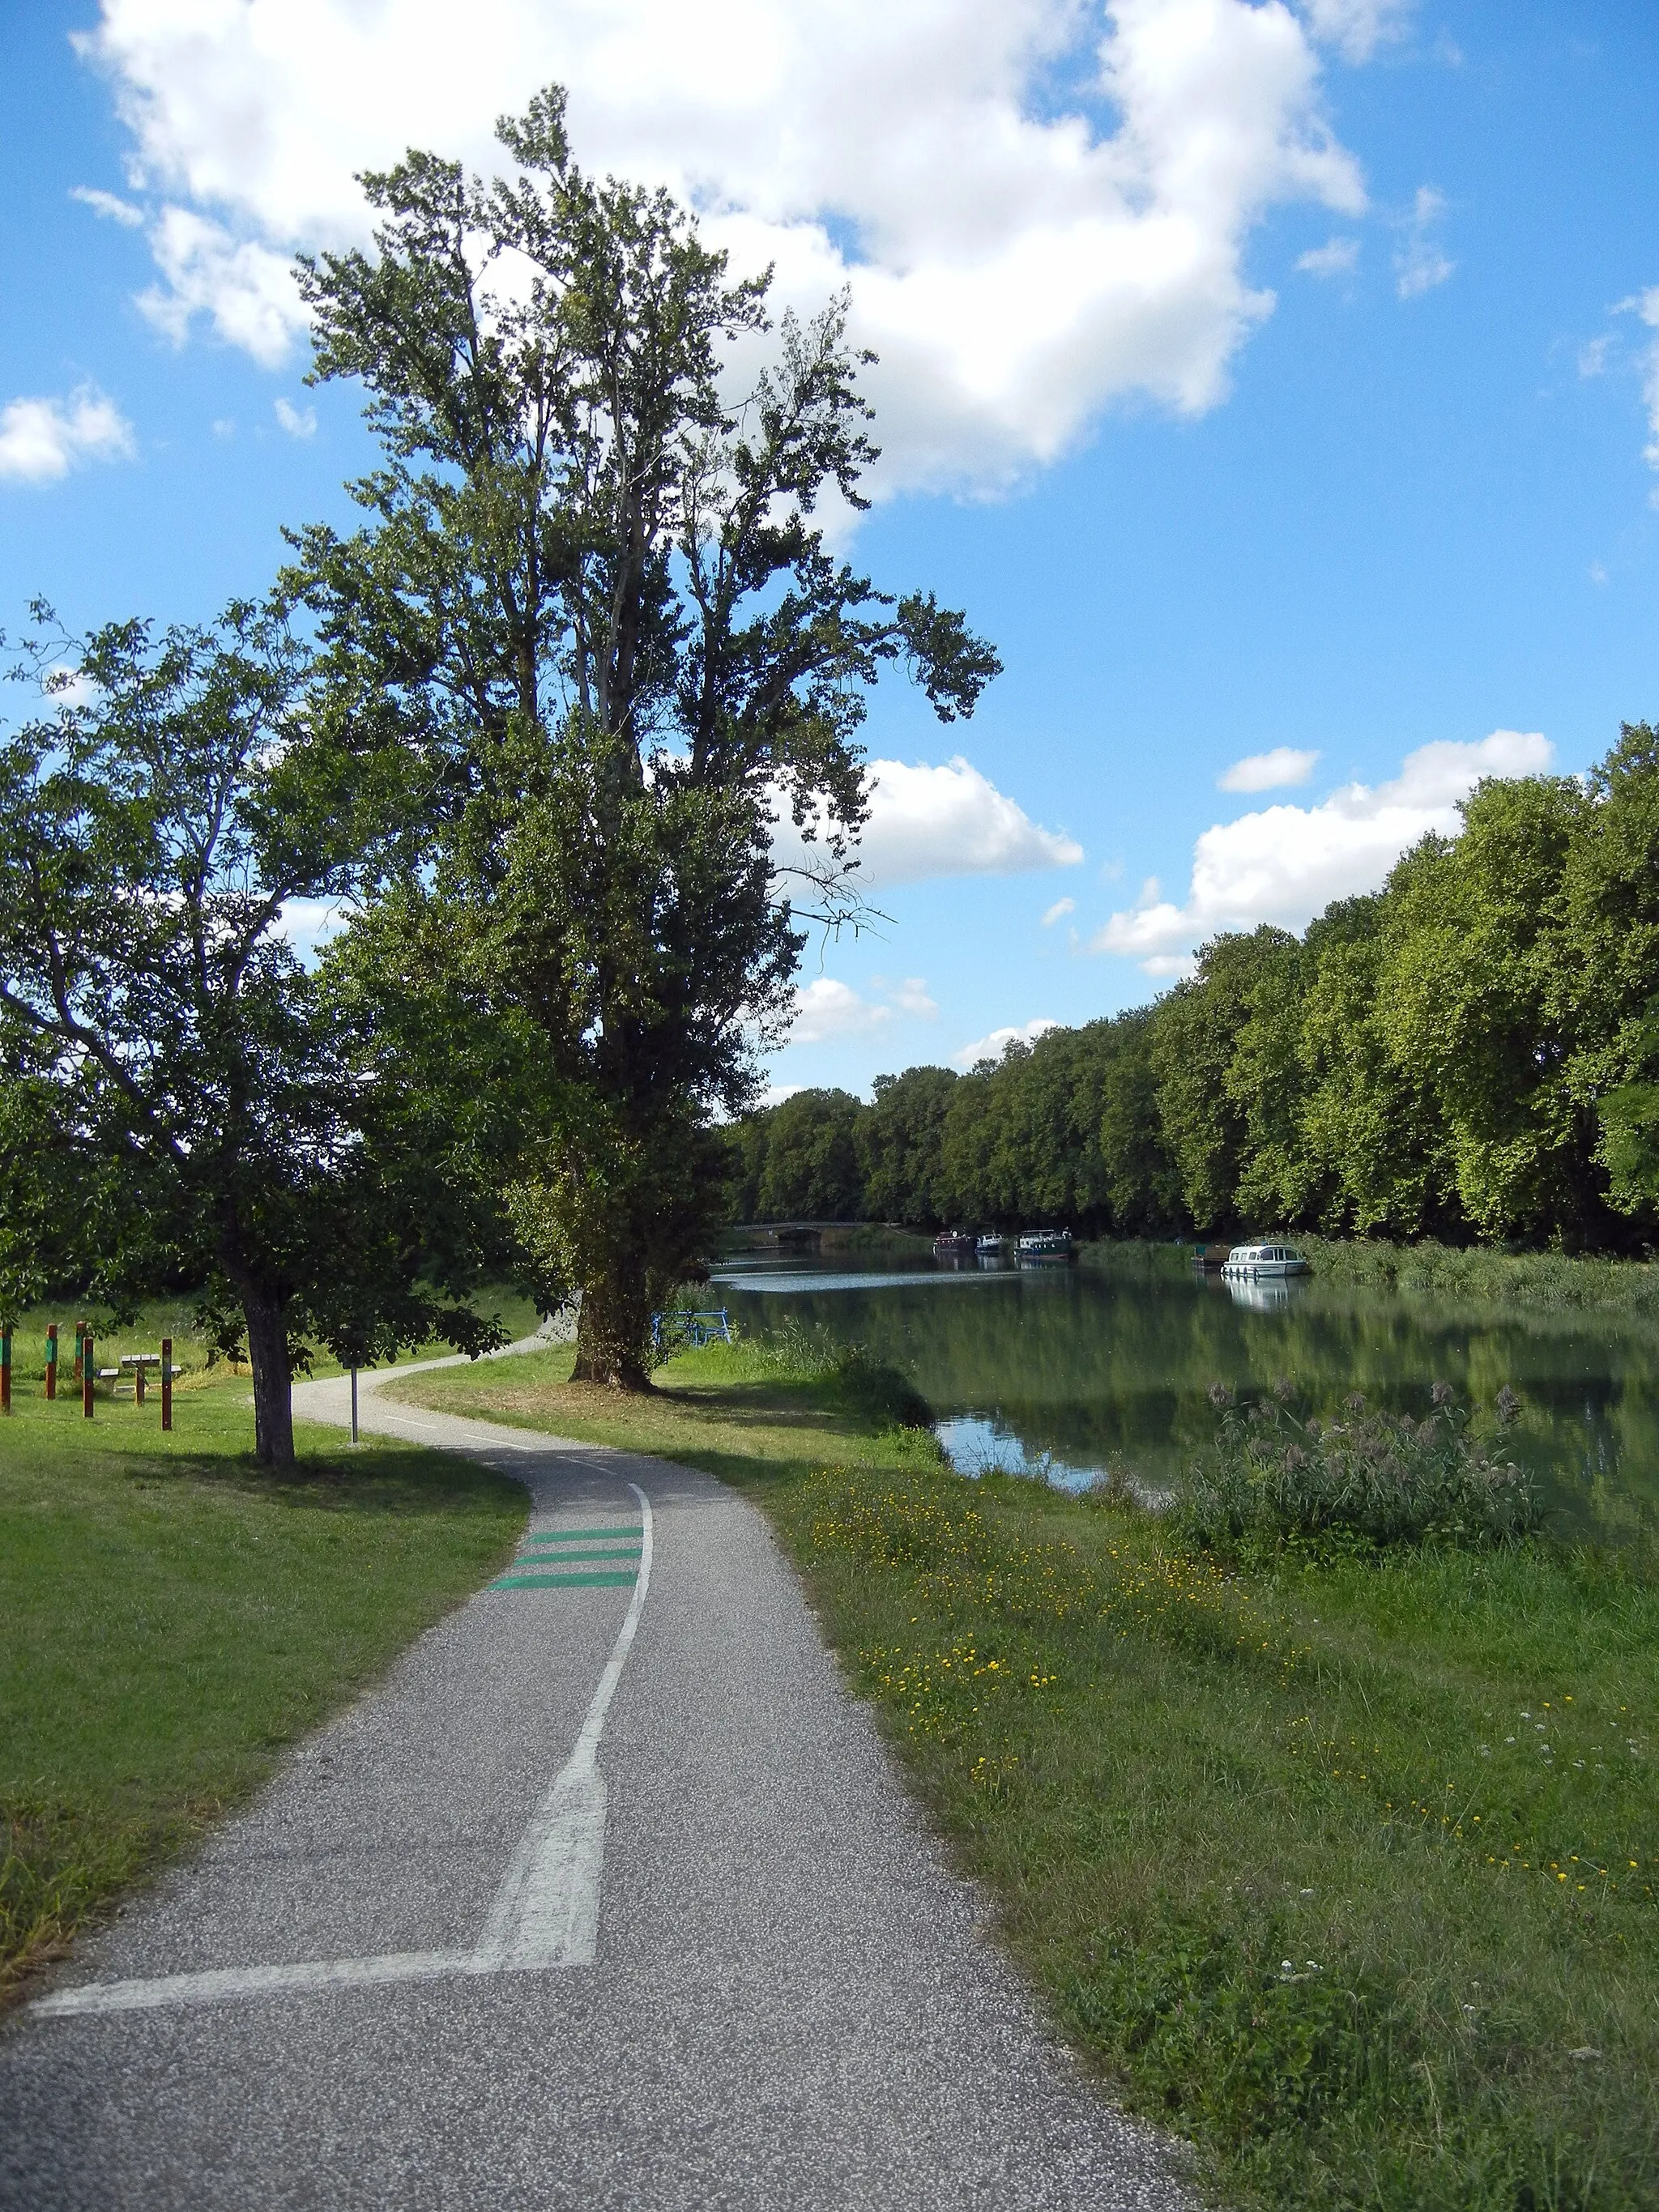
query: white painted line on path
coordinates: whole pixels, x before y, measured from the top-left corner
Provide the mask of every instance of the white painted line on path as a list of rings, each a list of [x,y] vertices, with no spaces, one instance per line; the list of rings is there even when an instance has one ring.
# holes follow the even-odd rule
[[[51,2018],[202,2005],[318,1990],[586,1966],[595,1959],[607,1796],[595,1759],[604,1725],[640,1620],[649,1583],[653,1550],[653,1514],[645,1492],[629,1481],[641,1513],[641,1550],[630,1602],[572,1751],[527,1826],[497,1893],[477,1946],[471,1952],[410,1952],[226,1969],[85,1984],[53,1992],[24,2008],[33,2017]]]
[[[630,1603],[571,1754],[526,1830],[495,1899],[478,1945],[478,1958],[502,1969],[515,1970],[590,1963],[594,1956],[605,1817],[605,1785],[594,1761],[604,1723],[636,1631],[647,1590],[653,1551],[653,1516],[644,1491],[629,1482],[641,1511],[641,1553]]]
[[[26,2009],[35,2017],[57,2017],[203,2005],[227,2000],[302,1992],[322,1988],[424,1980],[480,1972],[471,1953],[410,1952],[356,1958],[213,1970],[157,1978],[98,1983],[63,1990],[34,2002]]]

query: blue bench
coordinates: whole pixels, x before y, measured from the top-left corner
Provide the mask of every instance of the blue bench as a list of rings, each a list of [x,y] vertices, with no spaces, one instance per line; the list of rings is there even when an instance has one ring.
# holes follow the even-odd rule
[[[714,1342],[733,1341],[727,1310],[700,1311],[678,1309],[652,1314],[653,1349],[663,1350],[699,1347]]]

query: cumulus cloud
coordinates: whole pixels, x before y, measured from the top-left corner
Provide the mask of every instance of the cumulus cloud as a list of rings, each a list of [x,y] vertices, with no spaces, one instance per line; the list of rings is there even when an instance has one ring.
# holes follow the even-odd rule
[[[1091,950],[1133,956],[1151,975],[1174,974],[1195,945],[1222,931],[1251,928],[1265,921],[1298,930],[1334,899],[1376,890],[1400,855],[1429,832],[1454,836],[1461,827],[1458,804],[1482,778],[1524,776],[1547,770],[1553,749],[1542,734],[1500,730],[1478,743],[1435,742],[1408,754],[1397,779],[1374,787],[1351,783],[1314,807],[1278,805],[1207,830],[1196,840],[1188,896],[1181,907],[1164,899],[1156,878],[1149,878],[1134,908],[1114,914],[1091,942]]]
[[[139,176],[168,202],[151,235],[164,282],[145,309],[175,336],[199,313],[264,363],[280,362],[301,320],[285,264],[294,248],[361,240],[367,226],[354,171],[390,164],[410,142],[494,166],[493,119],[554,78],[569,88],[572,135],[585,166],[668,185],[702,210],[707,234],[747,270],[775,264],[778,299],[807,307],[850,286],[854,336],[882,356],[871,380],[884,451],[876,488],[1005,486],[1071,446],[1108,404],[1133,395],[1193,415],[1223,398],[1233,355],[1274,304],[1245,272],[1249,235],[1271,209],[1297,202],[1357,215],[1366,204],[1358,164],[1333,136],[1322,101],[1323,49],[1361,58],[1401,10],[1381,0],[610,0],[606,7],[549,7],[544,0],[475,0],[462,38],[446,0],[249,0],[204,10],[199,0],[105,0],[101,24],[81,46],[112,79]]]
[[[313,408],[297,409],[284,397],[279,397],[273,402],[273,410],[279,427],[289,435],[298,440],[308,440],[314,436],[317,428],[317,417]]]
[[[1359,254],[1359,241],[1351,237],[1334,237],[1324,246],[1309,251],[1299,257],[1295,265],[1298,271],[1321,278],[1328,278],[1352,270],[1357,265]]]
[[[1378,44],[1403,34],[1415,0],[1304,0],[1310,27],[1316,37],[1336,46],[1348,60],[1358,62],[1369,58]]]
[[[78,386],[65,400],[54,398],[18,398],[0,409],[0,479],[39,483],[59,480],[74,466],[84,461],[134,458],[136,447],[131,427],[112,401],[89,383]]]
[[[1045,1032],[1058,1026],[1058,1023],[1051,1018],[1036,1018],[1024,1024],[998,1028],[951,1055],[955,1066],[966,1070],[986,1060],[1000,1060],[1011,1043],[1032,1043]]]
[[[1446,256],[1435,233],[1447,205],[1443,193],[1432,186],[1424,185],[1416,193],[1412,214],[1404,226],[1404,240],[1395,258],[1397,295],[1403,301],[1422,295],[1448,280],[1457,265]]]
[[[1646,352],[1644,380],[1644,399],[1647,410],[1650,440],[1643,456],[1651,467],[1659,469],[1659,335],[1656,336]],[[1635,313],[1649,330],[1659,334],[1659,285],[1620,302],[1615,313]]]
[[[971,874],[1007,874],[1080,862],[1083,848],[1067,836],[1039,827],[964,758],[958,757],[939,767],[878,759],[866,766],[870,811],[858,848],[860,887],[870,890],[924,879]],[[773,853],[781,868],[800,866],[808,854],[786,811],[781,810]]]
[[[1053,927],[1060,921],[1075,911],[1076,901],[1068,896],[1056,901],[1047,908],[1041,918],[1041,926],[1046,929]]]
[[[939,1010],[922,978],[908,978],[895,984],[878,977],[872,978],[872,989],[882,996],[867,999],[850,986],[836,979],[821,975],[796,991],[796,1009],[788,1039],[790,1044],[814,1044],[866,1036],[889,1028],[899,1017],[936,1018]]]
[[[242,348],[264,367],[276,368],[287,358],[291,339],[306,321],[288,256],[252,240],[239,240],[225,227],[182,206],[168,205],[149,230],[150,246],[166,286],[150,288],[138,296],[137,305],[152,325],[178,345],[183,345],[198,315],[206,315],[222,341]]]
[[[71,189],[70,198],[88,206],[101,217],[114,221],[124,227],[140,228],[145,219],[142,209],[103,189],[82,186]]]
[[[1243,758],[1228,768],[1218,780],[1218,788],[1226,792],[1252,793],[1279,787],[1298,786],[1307,781],[1321,757],[1319,751],[1279,746],[1263,753]]]

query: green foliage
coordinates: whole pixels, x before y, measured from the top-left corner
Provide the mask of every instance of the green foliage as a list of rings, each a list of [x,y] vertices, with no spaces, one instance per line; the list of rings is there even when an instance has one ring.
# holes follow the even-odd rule
[[[958,1078],[952,1069],[919,1066],[898,1076],[878,1076],[874,1079],[872,1104],[856,1115],[853,1134],[863,1186],[848,1211],[908,1226],[930,1227],[942,1218],[947,1196],[943,1187],[941,1151],[945,1119]]]
[[[762,1048],[787,1026],[805,920],[857,921],[849,846],[865,816],[859,735],[869,688],[896,664],[909,671],[944,721],[969,713],[999,663],[959,617],[920,592],[894,599],[830,553],[812,514],[822,496],[863,505],[858,481],[873,456],[842,300],[805,325],[784,315],[773,364],[736,405],[721,396],[728,346],[767,331],[768,276],[736,283],[668,194],[586,178],[572,161],[556,88],[498,130],[515,173],[489,184],[426,152],[362,180],[378,221],[374,248],[301,260],[300,278],[316,328],[316,378],[358,380],[384,463],[351,489],[365,520],[350,535],[319,525],[298,534],[292,586],[316,614],[331,696],[414,763],[428,798],[425,834],[375,944],[382,988],[453,994],[533,1047],[512,1212],[547,1269],[581,1285],[581,1371],[640,1385],[652,1302],[696,1265],[722,1187],[710,1123],[752,1103]],[[769,846],[780,794],[806,836],[807,862],[779,879]]]
[[[1433,1540],[1474,1547],[1513,1541],[1538,1529],[1543,1515],[1535,1488],[1512,1462],[1492,1456],[1445,1385],[1435,1385],[1432,1410],[1420,1420],[1368,1407],[1362,1395],[1351,1394],[1343,1420],[1298,1420],[1290,1409],[1289,1387],[1240,1408],[1223,1385],[1211,1392],[1220,1417],[1210,1455],[1185,1470],[1171,1505],[1171,1525],[1185,1540],[1222,1553],[1250,1555],[1290,1546],[1356,1544],[1377,1547]],[[1510,1417],[1514,1399],[1500,1393],[1499,1422]]]
[[[234,603],[211,629],[112,624],[78,642],[52,638],[47,609],[18,673],[40,682],[44,708],[0,744],[0,1297],[15,1307],[64,1282],[123,1314],[146,1295],[182,1284],[198,1287],[220,1340],[247,1340],[264,1458],[292,1459],[289,1373],[309,1339],[359,1359],[444,1334],[479,1349],[492,1335],[454,1295],[501,1243],[476,1172],[445,1117],[414,1097],[372,1008],[299,960],[283,931],[293,902],[342,902],[365,896],[410,821],[401,766],[343,725],[279,606]],[[79,672],[76,692],[50,672],[68,649]]]
[[[864,1179],[856,1212],[921,1228],[956,1220],[1014,1226],[1062,1218],[1089,1235],[1321,1233],[1594,1250],[1640,1250],[1659,1224],[1659,733],[1633,724],[1590,777],[1487,781],[1468,799],[1458,838],[1427,837],[1398,862],[1380,894],[1334,902],[1297,939],[1273,927],[1218,937],[1200,951],[1196,972],[1148,1007],[1020,1044],[959,1079],[925,1068],[884,1079],[853,1130]],[[747,1218],[771,1124],[754,1115],[732,1141],[749,1168],[732,1185],[732,1218]]]

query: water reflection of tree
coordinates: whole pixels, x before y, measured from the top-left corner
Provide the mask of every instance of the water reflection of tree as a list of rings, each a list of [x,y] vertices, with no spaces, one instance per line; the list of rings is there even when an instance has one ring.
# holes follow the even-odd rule
[[[1097,1467],[1116,1451],[1133,1472],[1155,1483],[1212,1434],[1213,1413],[1205,1394],[1217,1380],[1248,1394],[1288,1377],[1311,1410],[1334,1416],[1353,1390],[1392,1408],[1425,1413],[1433,1382],[1442,1379],[1483,1410],[1506,1382],[1521,1395],[1524,1409],[1513,1448],[1565,1503],[1606,1528],[1659,1510],[1659,1389],[1655,1387],[1656,1333],[1646,1324],[1467,1305],[1313,1285],[1282,1313],[1243,1311],[1219,1285],[1148,1275],[1116,1276],[1085,1269],[976,1285],[795,1294],[787,1302],[792,1316],[902,1360],[936,1410],[994,1413],[1035,1454]],[[780,1302],[732,1293],[752,1325],[772,1326],[781,1318]]]

